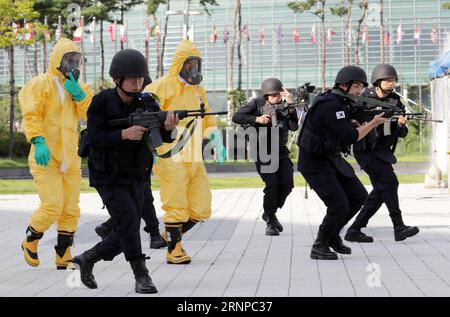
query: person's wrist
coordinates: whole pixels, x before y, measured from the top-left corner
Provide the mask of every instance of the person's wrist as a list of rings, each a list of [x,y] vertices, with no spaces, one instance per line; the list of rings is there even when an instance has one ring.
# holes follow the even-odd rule
[[[31,143],[35,145],[38,144],[45,144],[45,140],[44,137],[40,136],[38,136],[33,138],[32,137]]]

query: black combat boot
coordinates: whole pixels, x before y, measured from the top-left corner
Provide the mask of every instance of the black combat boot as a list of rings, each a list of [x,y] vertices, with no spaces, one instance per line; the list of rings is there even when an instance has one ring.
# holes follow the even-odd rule
[[[101,258],[98,253],[95,247],[91,248],[80,255],[73,258],[72,262],[78,266],[77,268],[75,265],[75,268],[80,270],[80,274],[82,283],[87,287],[91,289],[97,289],[97,284],[93,275],[93,268],[95,263],[101,260]]]
[[[141,294],[153,294],[158,292],[157,289],[153,283],[145,264],[145,257],[144,257],[129,261],[134,274],[136,282],[135,283],[135,292]]]
[[[415,226],[407,226],[403,224],[404,225],[402,225],[395,227],[394,231],[395,241],[402,241],[409,237],[411,237],[419,233],[419,228]]]
[[[329,246],[336,252],[342,254],[351,254],[351,248],[345,245],[342,240],[340,236],[334,236],[336,237],[332,237],[329,241]]]
[[[150,248],[153,249],[158,249],[163,247],[167,247],[167,241],[162,238],[162,236],[161,236],[158,228],[153,228],[155,229],[150,229],[149,235],[150,237]]]
[[[279,231],[277,227],[274,222],[268,222],[267,225],[265,234],[268,236],[279,236]]]
[[[97,226],[96,225],[95,231],[101,238],[103,240],[109,235],[113,228],[113,222],[112,217],[105,222]]]
[[[372,237],[366,235],[366,234],[359,230],[355,229],[348,229],[346,234],[344,237],[344,238],[346,241],[363,243],[371,243],[374,241]]]
[[[310,255],[311,259],[324,260],[337,260],[338,258],[337,254],[329,249],[329,239],[326,234],[319,229],[319,231],[316,239],[312,247]]]
[[[274,213],[270,220],[274,223],[276,227],[279,232],[282,232],[284,228],[283,227],[281,223],[279,221],[276,216],[276,213]],[[267,223],[269,220],[269,218],[265,212],[262,215],[262,219]]]

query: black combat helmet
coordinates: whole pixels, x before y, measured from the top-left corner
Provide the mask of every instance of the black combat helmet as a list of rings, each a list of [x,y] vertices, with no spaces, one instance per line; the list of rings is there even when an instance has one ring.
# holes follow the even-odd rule
[[[368,86],[367,77],[367,76],[364,70],[359,67],[355,66],[346,66],[342,68],[341,68],[337,74],[335,79],[335,83],[338,84],[346,84],[350,82],[357,81],[363,83],[366,88]]]
[[[262,90],[264,96],[281,92],[282,90],[283,92],[283,87],[282,83],[279,79],[275,78],[269,78],[264,80],[261,86],[261,90]]]
[[[136,50],[132,49],[123,49],[115,54],[112,60],[109,71],[109,75],[113,78],[127,77],[134,78],[144,77],[149,77],[149,73],[147,63],[143,54]]]
[[[394,78],[398,81],[398,75],[395,69],[392,65],[388,64],[379,64],[373,69],[371,77],[371,82],[374,86],[377,81],[388,78]]]

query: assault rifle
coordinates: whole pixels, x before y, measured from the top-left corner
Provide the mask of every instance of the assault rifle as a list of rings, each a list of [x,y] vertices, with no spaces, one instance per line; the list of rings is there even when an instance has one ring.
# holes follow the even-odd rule
[[[383,117],[388,118],[396,116],[406,116],[410,120],[418,120],[426,122],[435,122],[442,123],[442,120],[436,120],[428,119],[426,114],[422,113],[408,113],[403,109],[395,105],[385,102],[380,101],[374,98],[371,98],[349,94],[337,89],[333,89],[332,92],[350,99],[354,101],[351,112],[350,117],[357,121],[361,124],[364,122],[368,122],[373,119],[374,116],[384,113]]]
[[[160,133],[160,129],[167,117],[168,111],[158,111],[159,107],[157,102],[152,94],[144,93],[137,97],[144,107],[138,109],[126,118],[109,120],[108,125],[109,128],[121,127],[140,126],[147,128],[149,130],[144,135],[144,139],[150,150],[154,151],[158,147],[162,145],[162,139]],[[200,109],[188,110],[173,110],[175,116],[177,115],[180,120],[189,117],[199,117],[204,118],[205,116],[220,115],[226,115],[228,111],[218,112],[206,112],[204,104],[200,103]],[[186,127],[188,128],[189,122]]]

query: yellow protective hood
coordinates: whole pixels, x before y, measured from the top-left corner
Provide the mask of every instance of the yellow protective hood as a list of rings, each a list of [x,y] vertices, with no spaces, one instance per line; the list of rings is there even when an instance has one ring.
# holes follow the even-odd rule
[[[192,41],[186,40],[182,40],[176,49],[173,57],[171,66],[170,67],[168,73],[169,76],[178,76],[186,59],[190,57],[201,57],[201,54],[199,50]]]
[[[72,52],[76,52],[80,53],[80,49],[74,42],[70,40],[65,38],[61,38],[56,44],[53,49],[48,70],[46,71],[54,76],[57,75],[64,77],[62,73],[57,69],[60,65],[63,57],[66,53]]]

